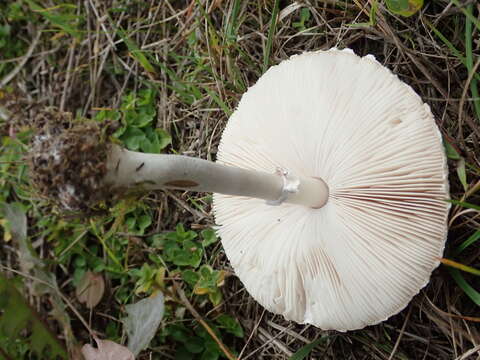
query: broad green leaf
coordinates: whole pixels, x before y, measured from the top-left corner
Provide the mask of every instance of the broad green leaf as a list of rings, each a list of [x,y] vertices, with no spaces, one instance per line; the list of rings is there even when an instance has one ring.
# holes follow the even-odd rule
[[[137,114],[134,124],[140,128],[143,128],[149,125],[153,122],[155,114],[155,110],[153,109],[140,109]]]
[[[202,258],[203,250],[201,246],[197,244],[190,240],[184,240],[181,244],[171,239],[167,239],[164,246],[166,258],[170,261],[179,266],[191,266],[195,268],[199,266]]]
[[[173,340],[184,343],[188,341],[191,337],[192,338],[187,329],[182,325],[173,324],[168,327],[168,328],[170,335],[173,339]]]
[[[157,128],[155,131],[157,135],[159,144],[159,149],[161,150],[163,149],[170,144],[171,144],[172,139],[169,133],[162,129]]]
[[[145,140],[141,143],[141,151],[148,153],[160,153],[162,149],[169,145],[171,142],[171,136],[165,131],[161,129],[153,129],[148,127],[144,129],[146,136]]]
[[[150,216],[145,214],[146,215],[141,215],[137,220],[137,225],[140,231],[139,230],[139,235],[143,235],[146,229],[152,224],[152,220]]]
[[[142,142],[145,138],[146,136],[144,132],[140,129],[136,127],[134,127],[128,126],[125,131],[120,138],[125,144],[125,145],[129,150],[138,151]]]
[[[220,289],[217,288],[209,292],[208,295],[210,302],[215,306],[219,305],[222,302],[223,298],[222,291],[221,293]]]
[[[5,277],[0,272],[0,298],[4,299],[1,303],[0,314],[0,337],[8,337],[12,343],[20,334],[20,332],[24,332],[31,347],[31,351],[43,359],[53,359],[57,356],[63,359],[67,359],[67,354],[63,346],[46,326],[34,309],[30,307],[15,287],[12,282]]]
[[[395,14],[401,15],[407,17],[411,16],[418,12],[422,8],[424,1],[422,0],[385,0],[388,10]]]
[[[192,240],[194,239],[198,236],[195,232],[190,230],[186,231],[185,230],[182,224],[178,224],[176,227],[176,231],[168,233],[166,236],[167,239],[174,240],[181,243],[184,241],[188,240]]]
[[[175,352],[175,360],[194,360],[194,357],[195,355],[188,351],[187,347],[184,345],[183,344],[180,348],[179,346]]]
[[[134,355],[138,355],[143,349],[145,349],[153,338],[164,315],[164,295],[160,292],[158,292],[148,298],[143,299],[134,304],[128,305],[125,308],[128,315],[123,321],[128,337],[128,347]]]
[[[225,314],[222,314],[215,319],[218,324],[219,324],[219,328],[223,328],[228,332],[236,336],[236,337],[243,338],[244,334],[244,332],[242,327],[238,321],[234,318],[230,316]]]
[[[214,230],[212,229],[206,229],[201,231],[201,235],[203,239],[202,241],[202,245],[205,247],[206,247],[216,242],[217,242],[218,239]]]
[[[194,293],[198,295],[208,295],[209,299],[215,307],[217,305],[223,300],[222,294],[219,288],[223,283],[225,275],[225,271],[221,271],[213,270],[209,265],[203,264],[198,271],[200,277],[195,285],[194,289]]]
[[[200,359],[201,360],[218,360],[220,357],[220,352],[215,350],[207,349],[202,355]]]
[[[130,217],[129,217],[125,220],[125,224],[130,233],[135,231],[136,221],[137,221],[136,217],[132,216]]]
[[[141,152],[148,153],[158,153],[157,148],[158,150],[158,146],[147,137],[146,137],[142,140],[141,141],[139,147]]]
[[[191,353],[197,354],[202,352],[204,349],[204,343],[202,339],[197,337],[191,337],[189,340],[184,343],[187,350]]]
[[[189,269],[182,272],[182,277],[185,282],[193,288],[196,284],[199,281],[200,277],[197,273],[192,270]]]

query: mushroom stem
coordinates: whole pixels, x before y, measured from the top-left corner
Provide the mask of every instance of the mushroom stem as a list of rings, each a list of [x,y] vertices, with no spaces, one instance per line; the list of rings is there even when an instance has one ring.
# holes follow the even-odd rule
[[[114,188],[124,188],[141,187],[146,190],[163,189],[178,189],[194,191],[209,192],[264,199],[274,204],[283,202],[301,205],[314,208],[321,208],[328,201],[328,187],[323,181],[317,178],[295,178],[288,176],[266,173],[227,166],[200,159],[178,155],[149,154],[130,151],[114,145],[110,149],[107,165],[107,173],[105,177],[105,185]]]

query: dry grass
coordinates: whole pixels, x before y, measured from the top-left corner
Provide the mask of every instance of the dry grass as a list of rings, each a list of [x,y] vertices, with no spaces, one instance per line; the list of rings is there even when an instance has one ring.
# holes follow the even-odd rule
[[[266,63],[274,64],[294,54],[309,50],[327,49],[333,46],[351,48],[359,55],[372,54],[414,88],[431,107],[445,138],[466,160],[470,190],[479,182],[480,127],[469,89],[471,78],[462,62],[432,30],[433,25],[461,52],[465,53],[465,18],[459,8],[446,0],[428,1],[420,14],[407,18],[393,16],[380,4],[375,26],[351,26],[369,21],[370,4],[365,1],[324,1],[280,2],[276,28],[269,38],[273,1],[198,0],[188,1],[154,1],[89,0],[77,2],[76,12],[82,17],[81,34],[77,41],[38,15],[35,23],[23,24],[17,36],[33,47],[27,61],[15,60],[20,66],[9,81],[28,101],[47,106],[53,106],[85,116],[94,116],[99,108],[117,108],[123,95],[146,84],[155,85],[160,91],[157,103],[158,125],[173,135],[172,149],[179,153],[214,160],[222,129],[243,92],[259,78]],[[321,336],[327,337],[310,355],[314,359],[480,359],[480,336],[478,322],[478,308],[453,281],[444,267],[434,272],[431,282],[402,313],[379,325],[348,333],[324,332],[313,327],[294,324],[266,312],[250,298],[236,277],[229,277],[224,288],[225,301],[220,311],[237,315],[246,331],[243,343],[227,344],[241,353],[241,359],[286,359],[304,345]],[[179,222],[201,228],[213,223],[208,201],[201,195],[167,192],[150,195],[149,201],[158,208],[158,223],[154,224],[156,230],[171,230]],[[448,249],[453,248],[479,227],[478,212],[453,207]],[[450,162],[452,199],[465,199],[465,192],[455,172],[456,163]],[[477,244],[462,261],[478,267],[480,250]],[[311,16],[303,30],[295,26],[302,8],[309,8]],[[217,250],[214,264],[217,269],[230,269],[224,254]],[[480,59],[479,29],[473,35],[473,59]],[[472,190],[467,202],[478,203],[478,195]],[[43,7],[55,6],[54,1],[45,1]],[[200,203],[201,207],[192,206],[193,198]]]

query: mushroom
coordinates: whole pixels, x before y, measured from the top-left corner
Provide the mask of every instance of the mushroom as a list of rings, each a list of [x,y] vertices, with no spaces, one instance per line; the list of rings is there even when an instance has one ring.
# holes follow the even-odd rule
[[[225,251],[236,273],[250,294],[266,309],[298,323],[309,323],[323,329],[352,330],[380,322],[397,313],[426,285],[443,252],[447,233],[448,197],[447,166],[440,134],[429,108],[412,89],[370,56],[358,57],[350,50],[332,50],[299,54],[269,69],[243,96],[223,134],[216,163],[175,155],[144,154],[128,151],[116,145],[101,145],[103,133],[91,124],[87,136],[75,129],[79,142],[75,143],[70,135],[53,136],[48,129],[37,137],[32,158],[32,166],[44,194],[56,196],[64,206],[74,209],[131,189],[149,190],[163,188],[214,192],[214,214]],[[77,176],[84,171],[89,177]]]

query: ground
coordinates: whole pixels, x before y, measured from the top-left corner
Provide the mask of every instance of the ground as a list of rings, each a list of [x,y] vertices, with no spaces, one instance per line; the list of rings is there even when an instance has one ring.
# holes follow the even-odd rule
[[[320,330],[312,326],[299,325],[267,312],[251,298],[233,272],[219,242],[212,232],[211,196],[173,191],[156,192],[103,206],[100,212],[85,217],[63,211],[42,196],[29,181],[27,153],[39,123],[53,114],[68,113],[79,121],[121,120],[121,126],[113,136],[129,148],[147,152],[176,153],[214,160],[223,128],[242,95],[268,67],[303,51],[350,47],[359,55],[372,54],[413,88],[431,108],[443,136],[449,160],[452,206],[445,257],[471,267],[479,267],[479,181],[480,101],[477,85],[480,79],[480,5],[475,1],[426,0],[420,10],[408,18],[395,12],[395,6],[403,1],[327,0],[319,1],[221,0],[164,1],[94,0],[69,2],[20,0],[0,2],[0,128],[2,139],[0,157],[0,202],[5,204],[1,220],[0,269],[21,292],[35,313],[70,352],[93,339],[91,335],[125,344],[125,334],[119,319],[126,317],[125,306],[160,290],[166,294],[166,313],[156,335],[138,359],[216,359],[231,351],[238,359],[286,359],[310,342],[317,340],[305,359],[480,359],[478,276],[442,264],[433,274],[429,285],[399,314],[378,325],[345,333]],[[14,342],[0,332],[0,359],[44,358],[33,354],[28,330],[21,330]],[[96,285],[89,309],[77,291],[89,277]],[[6,312],[0,300],[0,324],[5,325]],[[208,329],[220,335],[216,342],[207,333]],[[411,0],[403,2],[412,6],[420,2]]]

